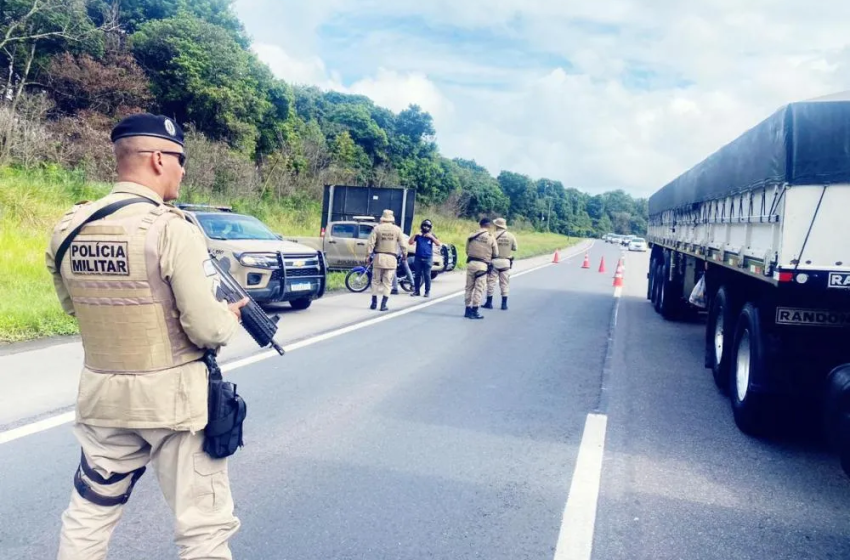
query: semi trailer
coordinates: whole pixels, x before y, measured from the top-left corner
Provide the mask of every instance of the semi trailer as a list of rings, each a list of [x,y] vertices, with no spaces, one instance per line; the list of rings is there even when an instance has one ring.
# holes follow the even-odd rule
[[[705,338],[705,366],[711,370],[715,384],[728,395],[737,428],[751,436],[764,436],[793,421],[802,410],[816,410],[840,456],[844,470],[850,475],[850,95],[839,95],[788,104],[656,192],[649,200],[648,241],[650,248],[647,297],[660,315],[671,322],[693,314],[692,293],[701,292],[700,311],[707,312]]]

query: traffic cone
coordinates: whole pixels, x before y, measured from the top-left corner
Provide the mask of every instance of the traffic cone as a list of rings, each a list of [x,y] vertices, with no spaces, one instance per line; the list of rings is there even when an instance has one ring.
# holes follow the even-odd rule
[[[589,254],[587,253],[586,252],[583,263],[581,268],[584,269],[590,269]]]
[[[623,269],[622,262],[619,262],[614,276],[613,287],[623,287]]]
[[[600,264],[598,271],[599,273],[603,273],[606,271],[605,268],[604,255],[601,259]]]
[[[560,262],[559,254],[559,250],[556,249],[555,254],[554,252],[552,263],[554,263],[556,264]]]

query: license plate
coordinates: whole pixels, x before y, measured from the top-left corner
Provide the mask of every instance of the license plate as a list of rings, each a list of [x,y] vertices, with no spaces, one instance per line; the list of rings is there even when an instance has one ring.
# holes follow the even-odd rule
[[[294,291],[308,291],[312,289],[311,283],[307,282],[309,283],[295,283],[291,285],[291,290]]]

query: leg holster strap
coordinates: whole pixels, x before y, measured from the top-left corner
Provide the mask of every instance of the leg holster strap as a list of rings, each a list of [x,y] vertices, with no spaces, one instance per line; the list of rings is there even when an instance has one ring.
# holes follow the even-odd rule
[[[146,470],[144,466],[129,473],[116,473],[108,478],[103,478],[88,465],[84,453],[81,453],[81,461],[74,478],[74,486],[78,493],[85,499],[98,505],[107,507],[126,504],[136,483]],[[124,494],[120,496],[105,496],[98,493],[91,488],[82,478],[82,473],[98,484],[105,485],[109,485],[114,484],[123,480],[128,476],[132,475],[130,485]]]

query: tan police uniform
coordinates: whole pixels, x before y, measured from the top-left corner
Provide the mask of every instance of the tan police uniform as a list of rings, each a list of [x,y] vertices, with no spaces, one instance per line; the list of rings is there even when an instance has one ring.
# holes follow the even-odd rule
[[[381,223],[373,228],[367,247],[367,254],[371,255],[374,253],[372,282],[371,286],[373,299],[372,308],[375,308],[377,295],[383,296],[382,310],[386,310],[386,301],[389,297],[398,264],[398,255],[406,255],[401,228],[395,224],[394,213],[390,210],[384,210],[380,219]]]
[[[234,515],[226,459],[213,459],[202,451],[203,429],[207,422],[207,368],[201,360],[206,348],[216,350],[230,339],[239,325],[236,316],[214,296],[218,281],[201,232],[151,190],[137,183],[117,183],[110,194],[96,202],[77,205],[55,226],[45,262],[53,277],[56,292],[65,312],[77,318],[85,353],[76,408],[75,434],[83,449],[69,506],[63,514],[58,559],[63,560],[104,560],[109,540],[125,505],[103,505],[104,499],[129,495],[136,480],[150,464],[176,519],[175,539],[182,559],[231,559],[228,541],[241,524]],[[85,226],[71,244],[57,271],[53,259],[62,241],[94,211],[118,200],[139,197],[155,203],[133,203]]]
[[[469,237],[466,244],[467,262],[467,275],[465,299],[467,311],[466,316],[476,318],[480,317],[478,310],[484,295],[486,287],[486,277],[488,269],[494,257],[498,256],[498,249],[495,240],[488,229],[483,227]]]
[[[493,259],[493,267],[487,278],[487,287],[488,305],[492,305],[492,297],[494,297],[497,280],[502,298],[503,308],[506,308],[506,301],[509,294],[510,272],[514,255],[518,248],[517,242],[515,237],[511,232],[507,231],[507,226],[506,221],[502,218],[498,218],[493,222],[499,232],[495,234],[495,238],[498,248],[498,258]]]

